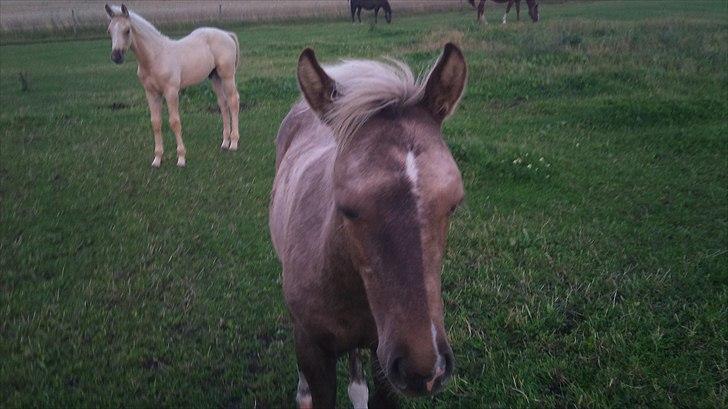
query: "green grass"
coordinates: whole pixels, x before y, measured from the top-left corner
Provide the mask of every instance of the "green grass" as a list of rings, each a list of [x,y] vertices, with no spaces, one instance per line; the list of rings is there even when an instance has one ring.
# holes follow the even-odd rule
[[[241,114],[242,150],[231,154],[218,151],[221,126],[209,83],[185,91],[181,104],[188,168],[174,167],[174,140],[165,124],[165,161],[161,170],[152,171],[153,143],[144,94],[137,81],[133,59],[120,67],[109,62],[110,40],[0,46],[0,407],[292,407],[296,380],[291,328],[281,295],[278,264],[267,233],[267,206],[273,175],[274,137],[281,120],[298,94],[293,72],[300,49],[312,45],[322,60],[388,55],[402,58],[420,71],[433,61],[446,39],[460,42],[470,63],[470,81],[459,111],[445,126],[446,139],[463,173],[468,199],[453,219],[443,276],[446,324],[456,356],[456,376],[445,392],[433,399],[408,401],[407,408],[549,407],[725,407],[728,403],[728,124],[728,12],[725,1],[610,2],[543,5],[541,24],[475,25],[473,12],[414,16],[372,29],[343,22],[270,24],[238,27],[244,62],[238,78],[245,110]],[[341,407],[347,406],[342,365],[339,392]],[[30,89],[22,93],[17,73],[26,72]],[[489,13],[490,23],[497,23],[500,13]]]

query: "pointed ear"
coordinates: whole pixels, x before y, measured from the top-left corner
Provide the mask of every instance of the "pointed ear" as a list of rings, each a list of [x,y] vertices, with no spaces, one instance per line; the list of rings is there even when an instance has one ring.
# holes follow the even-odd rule
[[[110,6],[107,3],[105,6],[105,9],[108,15],[112,18],[114,17],[114,13]]]
[[[124,17],[129,17],[129,12],[127,8],[123,3],[121,6],[121,10]]]
[[[336,94],[335,81],[329,77],[319,64],[314,53],[310,48],[306,48],[302,53],[299,58],[297,70],[297,76],[300,88],[306,100],[313,110],[322,118],[330,109]]]
[[[441,122],[453,113],[462,95],[467,79],[467,65],[464,56],[458,47],[451,43],[447,43],[444,48],[443,53],[429,75],[426,84],[422,103],[425,107],[434,117],[437,121]]]

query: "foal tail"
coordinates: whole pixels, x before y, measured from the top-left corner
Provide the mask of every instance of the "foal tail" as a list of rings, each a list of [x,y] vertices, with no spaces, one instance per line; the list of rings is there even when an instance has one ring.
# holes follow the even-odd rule
[[[238,38],[236,34],[232,32],[228,32],[228,35],[234,40],[236,47],[236,55],[235,70],[237,71],[238,68],[240,64],[240,47]]]

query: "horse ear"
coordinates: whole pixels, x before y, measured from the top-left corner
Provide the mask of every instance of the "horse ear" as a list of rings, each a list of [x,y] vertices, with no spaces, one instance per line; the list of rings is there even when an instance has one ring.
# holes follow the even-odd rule
[[[126,6],[127,5],[122,4],[121,6],[121,10],[124,17],[129,17],[129,12]]]
[[[462,95],[467,79],[467,65],[464,57],[460,49],[452,43],[447,43],[444,48],[443,53],[429,75],[426,84],[422,103],[439,123],[453,113]]]
[[[108,15],[112,18],[114,17],[114,13],[110,6],[107,3],[105,6],[105,9]]]
[[[335,81],[329,77],[319,64],[312,49],[306,48],[301,54],[299,58],[297,70],[297,76],[300,88],[306,100],[312,109],[322,118],[324,117],[331,107],[336,93],[335,85]]]

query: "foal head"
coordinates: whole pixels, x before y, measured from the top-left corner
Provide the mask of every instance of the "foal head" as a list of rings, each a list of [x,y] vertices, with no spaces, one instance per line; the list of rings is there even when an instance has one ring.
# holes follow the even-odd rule
[[[120,10],[114,11],[107,3],[104,8],[111,19],[108,27],[108,31],[112,39],[112,49],[111,60],[117,64],[123,63],[125,53],[130,47],[132,43],[132,26],[129,12],[126,6],[122,4]]]
[[[441,124],[454,110],[462,94],[467,78],[466,62],[460,50],[454,44],[447,44],[442,55],[425,81],[418,83],[404,64],[391,65],[369,61],[348,62],[324,71],[309,48],[299,58],[298,79],[304,96],[313,110],[333,129],[339,147],[334,165],[334,191],[337,221],[349,253],[361,277],[376,325],[378,341],[377,357],[390,382],[397,391],[412,395],[436,393],[452,374],[453,356],[444,328],[440,276],[449,218],[463,198],[464,192],[460,172],[445,143],[441,131]]]

